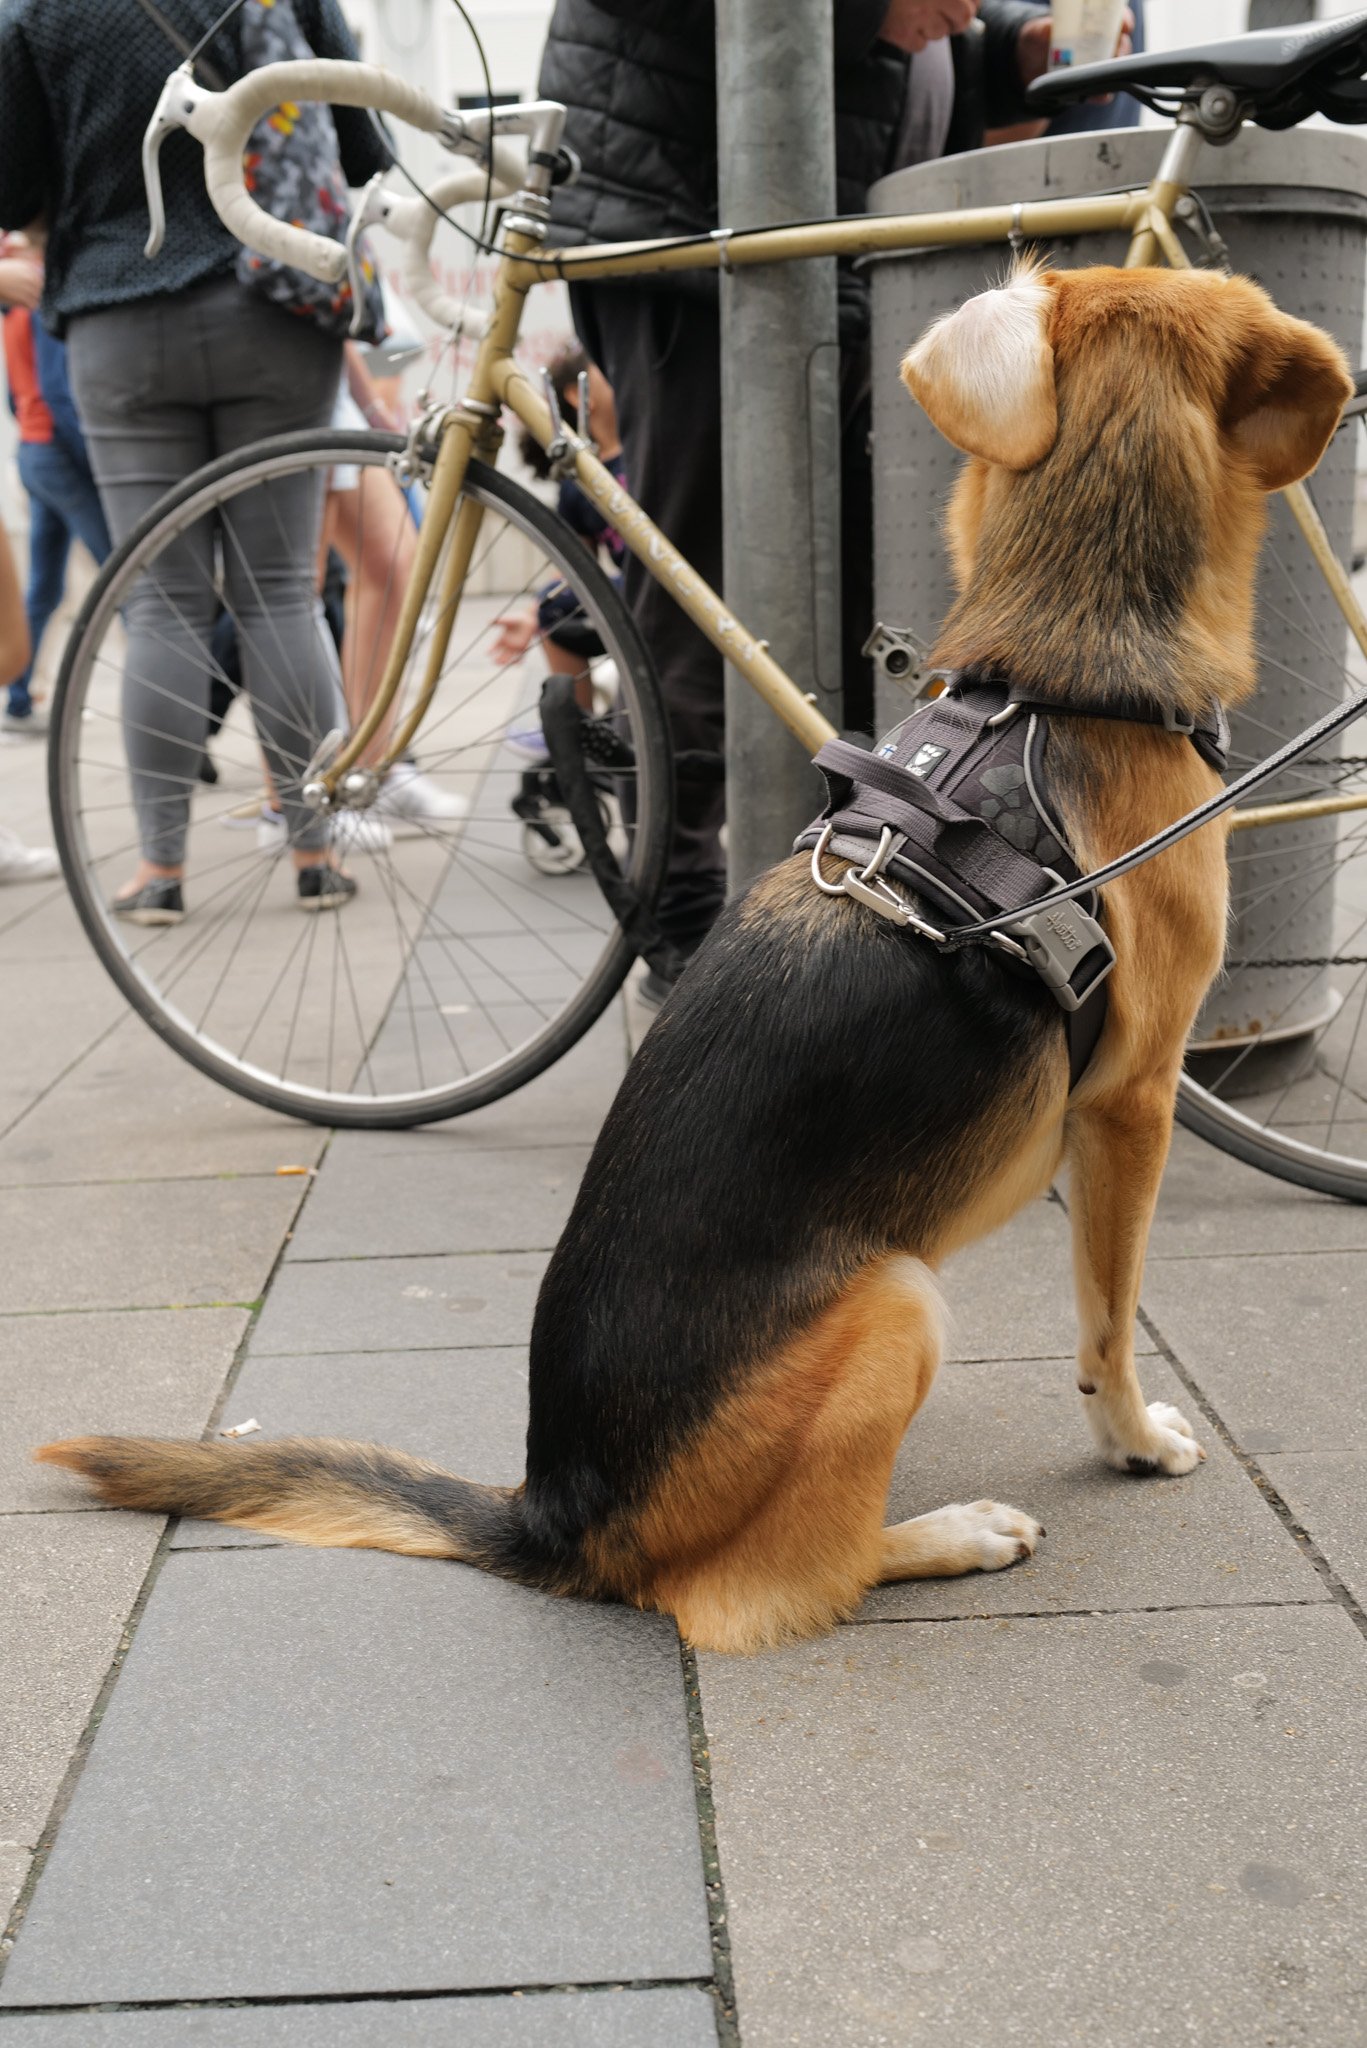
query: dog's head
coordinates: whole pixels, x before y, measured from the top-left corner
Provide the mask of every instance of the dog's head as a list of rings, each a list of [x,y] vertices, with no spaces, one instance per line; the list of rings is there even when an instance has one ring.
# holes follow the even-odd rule
[[[904,359],[902,377],[940,432],[972,458],[950,506],[949,535],[960,586],[969,586],[951,625],[963,625],[967,603],[979,630],[989,625],[971,585],[990,584],[990,646],[958,646],[954,658],[1004,660],[1044,684],[1065,665],[1069,642],[1115,673],[1116,687],[1142,685],[1146,667],[1222,647],[1234,696],[1251,680],[1251,592],[1265,495],[1309,474],[1327,446],[1352,385],[1342,353],[1320,329],[1284,313],[1250,280],[1199,271],[1099,268],[1059,272],[1019,263],[1004,286],[981,294],[933,325]]]
[[[1231,463],[1244,467],[1265,493],[1307,476],[1326,448],[1352,386],[1341,350],[1318,328],[1285,314],[1250,280],[1199,271],[1092,269],[1060,273],[1022,262],[1003,286],[980,294],[932,326],[902,362],[903,380],[944,436],[965,452],[1006,470],[1025,471],[1048,457],[1059,438],[1061,397],[1080,380],[1103,386],[1116,374],[1156,385],[1177,407],[1194,402],[1203,408]]]

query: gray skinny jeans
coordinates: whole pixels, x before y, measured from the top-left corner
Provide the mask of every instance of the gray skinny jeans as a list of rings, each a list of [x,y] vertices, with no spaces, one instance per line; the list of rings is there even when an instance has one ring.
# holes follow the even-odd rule
[[[212,629],[224,606],[236,621],[244,684],[293,844],[316,851],[326,842],[326,824],[299,802],[300,770],[325,733],[346,723],[337,661],[315,588],[324,471],[315,471],[241,493],[218,520],[203,519],[163,550],[127,602],[122,717],[142,854],[160,866],[183,862],[189,807],[208,727]],[[289,315],[224,276],[166,295],[77,316],[69,324],[69,372],[110,532],[116,546],[165,492],[205,463],[268,435],[323,426],[329,421],[341,367],[341,344],[306,319]]]

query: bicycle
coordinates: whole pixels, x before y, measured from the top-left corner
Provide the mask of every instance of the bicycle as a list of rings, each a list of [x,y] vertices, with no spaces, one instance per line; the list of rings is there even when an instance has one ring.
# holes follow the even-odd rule
[[[571,423],[513,354],[527,290],[546,277],[596,279],[951,245],[1038,242],[1073,233],[1128,231],[1130,264],[1190,262],[1173,222],[1202,208],[1190,179],[1203,145],[1229,140],[1247,117],[1282,126],[1315,106],[1355,119],[1367,57],[1367,16],[1325,28],[1243,37],[1209,50],[1110,64],[1040,82],[1035,93],[1055,101],[1123,85],[1177,117],[1156,177],[1142,190],[928,216],[864,217],[613,247],[544,250],[552,182],[567,171],[562,108],[546,102],[457,113],[373,67],[322,61],[271,66],[213,94],[181,70],[169,79],[143,152],[154,228],[159,215],[157,148],[181,125],[203,142],[208,189],[224,221],[248,245],[337,280],[365,227],[383,223],[405,240],[408,289],[440,325],[479,340],[466,387],[453,404],[425,408],[406,437],[341,431],[285,436],[209,466],[168,495],[116,551],[90,593],[68,645],[57,689],[49,781],[57,839],[77,910],[105,965],[143,1018],[193,1064],[255,1102],[308,1120],[376,1129],[448,1118],[498,1098],[550,1066],[602,1015],[636,956],[628,906],[648,907],[663,875],[670,833],[672,777],[667,730],[649,654],[607,575],[538,497],[496,469],[505,407],[638,555],[810,753],[832,735],[829,724],[651,522],[595,454],[591,418]],[[235,498],[304,469],[328,477],[338,468],[382,469],[425,496],[423,520],[390,567],[393,592],[349,732],[298,733],[300,783],[368,884],[344,914],[299,922],[276,880],[286,848],[231,851],[221,825],[256,822],[261,796],[257,751],[240,719],[215,746],[219,783],[196,789],[189,859],[200,901],[183,927],[130,934],[109,911],[110,886],[131,847],[124,771],[102,739],[119,728],[120,618],[133,591],[183,572],[188,536],[220,600]],[[1367,1200],[1367,1155],[1333,1149],[1336,1131],[1367,1135],[1367,1068],[1358,1058],[1367,962],[1352,952],[1367,915],[1338,884],[1361,845],[1367,793],[1355,756],[1333,755],[1308,792],[1234,820],[1265,833],[1332,817],[1333,844],[1311,848],[1304,885],[1341,899],[1335,1013],[1297,1042],[1310,1079],[1284,1078],[1241,1108],[1216,1076],[1184,1080],[1179,1115],[1206,1139],[1276,1175],[1336,1194]],[[428,132],[473,162],[426,198],[404,199],[373,185],[354,220],[346,249],[260,214],[241,184],[241,144],[260,115],[288,97],[373,107]],[[426,253],[440,212],[460,199],[511,195],[499,228],[491,313],[473,319],[431,279]],[[553,749],[537,738],[541,675],[489,655],[506,629],[509,581],[525,616],[550,584],[569,595],[580,650],[562,670]],[[411,756],[465,801],[461,823],[366,848],[364,826],[382,814],[386,771]],[[1303,484],[1286,498],[1359,648],[1367,655],[1367,623]],[[1233,1083],[1276,1032],[1275,1017],[1226,1061]],[[597,845],[594,863],[560,827],[576,779],[575,825]],[[537,611],[536,645],[565,648]],[[607,871],[620,876],[615,909],[599,883]],[[457,612],[474,622],[452,649]],[[320,659],[335,659],[320,620]]]

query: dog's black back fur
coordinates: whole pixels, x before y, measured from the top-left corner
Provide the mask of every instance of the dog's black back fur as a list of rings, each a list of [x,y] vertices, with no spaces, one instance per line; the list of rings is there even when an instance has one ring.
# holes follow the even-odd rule
[[[1064,1061],[1061,1011],[1034,976],[1023,980],[978,947],[947,956],[853,904],[818,896],[811,886],[801,907],[747,917],[747,898],[729,907],[636,1055],[602,1130],[540,1292],[532,1333],[526,1510],[532,1541],[572,1553],[586,1530],[640,1495],[754,1365],[835,1297],[861,1263],[892,1250],[915,1252],[932,1238],[941,1203],[961,1203],[983,1147],[983,1126],[1006,1100],[1028,1111],[1038,1075]]]

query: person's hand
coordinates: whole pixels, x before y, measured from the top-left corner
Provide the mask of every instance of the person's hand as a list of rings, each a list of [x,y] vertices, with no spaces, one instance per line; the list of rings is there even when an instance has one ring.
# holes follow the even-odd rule
[[[22,306],[31,311],[36,310],[40,302],[43,288],[43,274],[41,265],[30,258],[16,256],[0,258],[0,303],[7,307]]]
[[[508,666],[522,659],[537,638],[537,612],[534,605],[518,615],[504,615],[494,620],[496,631],[491,647],[492,657],[498,666]]]
[[[965,30],[978,13],[978,0],[889,0],[888,8],[879,32],[880,39],[914,56],[931,43]]]

